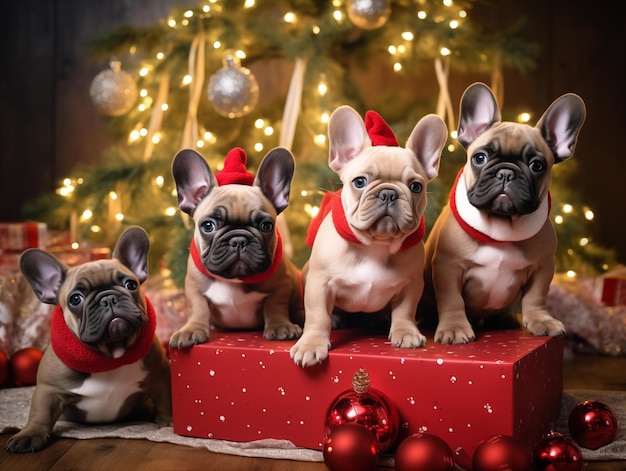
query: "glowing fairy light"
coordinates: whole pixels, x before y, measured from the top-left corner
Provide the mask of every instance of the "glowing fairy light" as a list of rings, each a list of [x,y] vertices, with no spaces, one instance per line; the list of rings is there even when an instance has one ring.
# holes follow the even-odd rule
[[[101,227],[97,225],[91,225],[90,228],[91,232],[97,233],[101,232]]]
[[[573,212],[573,206],[570,204],[563,204],[563,205],[562,209],[564,213],[569,214]]]
[[[459,24],[458,20],[451,20],[449,23],[449,27],[452,29],[457,29],[459,25]]]
[[[293,23],[296,21],[296,17],[295,13],[291,12],[287,12],[284,16],[283,18],[286,23]]]
[[[314,138],[314,142],[318,145],[324,145],[326,142],[326,135],[324,134],[317,134]]]
[[[555,215],[554,221],[555,223],[560,225],[561,224],[564,222],[564,219],[562,215],[557,215],[556,217]]]
[[[269,126],[268,126],[264,128],[263,132],[266,136],[270,136],[273,135],[274,131],[273,127]]]
[[[192,76],[188,74],[186,74],[183,78],[181,82],[182,86],[186,86],[192,83]]]
[[[193,11],[191,10],[186,10],[184,13],[184,17],[186,18],[190,18],[193,17]]]
[[[216,41],[213,42],[212,47],[215,49],[220,49],[221,47],[221,42],[216,40]]]
[[[167,103],[163,103],[161,106],[161,110],[163,111],[167,111],[169,109],[169,105]]]
[[[262,152],[264,148],[264,145],[262,143],[258,142],[254,145],[255,152]]]
[[[579,244],[582,248],[583,247],[589,244],[589,239],[585,237],[583,237],[579,240]]]
[[[591,221],[593,220],[595,216],[593,211],[592,210],[588,208],[584,208],[584,216],[586,220]]]
[[[165,180],[163,176],[159,175],[160,176],[155,177],[155,184],[160,188],[162,188],[164,184]]]
[[[118,196],[116,192],[114,191],[110,191],[109,194],[109,198],[114,201],[118,199]]]
[[[397,53],[397,49],[396,46],[392,45],[390,45],[387,49],[390,55],[395,55]]]
[[[577,274],[574,270],[569,270],[566,272],[566,276],[569,278],[576,278]]]
[[[328,87],[326,83],[322,81],[318,84],[318,93],[320,96],[324,96],[327,92],[328,91]]]
[[[201,148],[203,148],[205,146],[205,142],[204,141],[200,139],[201,140],[197,140],[196,145],[196,147]]]
[[[172,18],[170,18],[167,23],[169,27],[174,28],[176,26],[177,22]]]
[[[320,117],[320,121],[323,123],[328,123],[330,115],[328,112],[323,112]]]
[[[334,10],[332,15],[336,22],[341,23],[343,20],[343,13],[339,10]]]
[[[244,3],[244,8],[251,8],[255,6],[255,0],[246,0]]]
[[[402,70],[402,64],[398,62],[397,62],[393,64],[393,70],[396,72],[398,72]]]
[[[175,215],[177,214],[177,210],[175,207],[169,206],[171,207],[166,208],[164,212],[165,215],[170,217]]]
[[[531,117],[531,114],[527,112],[523,112],[519,114],[517,118],[518,122],[522,123],[526,123],[530,121]]]
[[[163,60],[165,58],[165,54],[162,52],[158,52],[156,55],[157,60]]]
[[[131,143],[137,141],[140,137],[140,135],[139,130],[133,130],[129,135],[129,142]]]
[[[414,36],[412,32],[408,31],[401,33],[401,37],[405,40],[408,41],[412,41],[414,38]]]
[[[421,10],[417,12],[417,17],[422,20],[426,19],[427,15],[427,13],[425,11]]]
[[[85,209],[81,215],[80,217],[80,221],[82,222],[87,221],[93,217],[93,211],[89,209]]]
[[[140,76],[145,77],[147,76],[149,72],[149,68],[148,67],[144,67],[140,69],[139,74]]]
[[[140,97],[144,98],[148,96],[148,90],[146,89],[141,89],[139,92]]]
[[[442,47],[440,50],[440,54],[443,56],[449,56],[451,54],[451,50],[446,47]]]
[[[124,215],[121,213],[116,213],[115,215],[115,219],[120,222],[124,220]]]
[[[259,118],[255,120],[254,124],[255,128],[260,129],[265,125],[265,121],[261,118]]]

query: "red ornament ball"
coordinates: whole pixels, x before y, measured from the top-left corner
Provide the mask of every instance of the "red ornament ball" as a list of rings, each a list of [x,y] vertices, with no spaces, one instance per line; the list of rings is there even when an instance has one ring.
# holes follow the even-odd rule
[[[340,393],[331,404],[326,414],[325,433],[325,438],[339,425],[347,423],[357,423],[365,427],[374,434],[378,441],[380,454],[384,453],[394,445],[398,436],[400,424],[399,412],[395,404],[382,392],[370,386],[369,376],[363,368],[355,373],[353,380],[353,388]]]
[[[379,459],[379,444],[375,435],[363,425],[355,423],[346,423],[336,426],[324,441],[323,452],[324,462],[330,471],[371,471],[376,469]]]
[[[569,431],[576,442],[581,446],[585,448],[594,450],[606,445],[614,441],[618,432],[618,420],[616,415],[610,407],[596,400],[587,400],[577,404],[570,413],[568,420]]]
[[[552,432],[538,442],[533,449],[533,462],[537,471],[581,471],[584,465],[581,451],[576,443],[569,438],[557,432]]]
[[[9,374],[9,363],[8,358],[5,352],[1,350],[0,351],[0,386],[4,383],[7,378]]]
[[[514,471],[527,471],[532,469],[531,460],[531,454],[519,441],[512,437],[507,435],[496,435],[479,443],[475,449],[472,461],[473,467],[473,471],[499,471],[503,470]]]
[[[40,361],[43,355],[43,352],[35,348],[25,348],[20,350],[19,350],[12,355],[9,361],[13,381],[16,386],[30,386],[36,384],[37,373]]]
[[[454,468],[454,459],[452,450],[444,440],[435,435],[431,434],[418,432],[413,434],[402,441],[398,447],[395,456],[395,471],[452,471]]]

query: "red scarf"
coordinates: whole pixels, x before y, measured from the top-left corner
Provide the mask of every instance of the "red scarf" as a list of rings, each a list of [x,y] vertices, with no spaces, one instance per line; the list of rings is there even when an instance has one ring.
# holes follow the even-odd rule
[[[452,213],[459,224],[465,232],[478,242],[483,243],[496,243],[509,242],[511,241],[495,239],[474,227],[469,224],[466,220],[462,218],[458,211],[456,199],[457,184],[462,176],[464,168],[462,168],[458,173],[449,195],[449,205]],[[549,209],[551,205],[551,198],[548,192],[548,215],[549,213]]]
[[[363,244],[354,234],[347,221],[344,209],[341,200],[341,189],[335,192],[329,192],[325,194],[322,200],[319,213],[312,221],[308,229],[306,241],[307,245],[312,246],[317,233],[322,222],[329,212],[331,213],[334,226],[340,236],[350,242],[358,244]],[[405,250],[410,248],[421,242],[426,232],[426,228],[424,216],[422,216],[418,228],[404,240],[400,250]]]
[[[243,283],[251,284],[260,283],[269,279],[276,271],[282,259],[282,241],[279,230],[276,231],[277,239],[277,245],[275,251],[272,265],[265,271],[240,280]],[[215,276],[209,272],[203,264],[201,259],[200,254],[194,239],[192,239],[190,246],[190,253],[195,265],[201,273],[208,277],[214,278]]]
[[[52,314],[50,337],[52,348],[63,363],[74,370],[86,373],[95,373],[113,370],[125,365],[132,364],[144,357],[149,351],[152,345],[156,328],[156,315],[153,307],[146,297],[146,303],[148,323],[142,327],[141,333],[129,350],[121,358],[110,358],[95,350],[84,345],[68,327],[64,319],[62,309],[58,304]]]

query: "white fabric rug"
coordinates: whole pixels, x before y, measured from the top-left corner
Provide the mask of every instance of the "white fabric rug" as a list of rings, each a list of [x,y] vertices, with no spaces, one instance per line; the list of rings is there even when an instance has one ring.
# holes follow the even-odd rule
[[[101,438],[117,438],[144,439],[156,442],[166,442],[179,445],[204,448],[213,452],[253,457],[261,457],[302,461],[323,462],[323,456],[320,451],[298,448],[288,441],[269,439],[243,443],[220,440],[185,437],[173,433],[172,427],[159,428],[155,423],[127,423],[99,426],[89,426],[60,421],[54,427],[54,434],[63,437],[80,439]],[[569,436],[567,421],[571,411],[580,401],[594,399],[608,405],[616,414],[621,426],[615,441],[597,450],[582,449],[584,460],[626,460],[626,392],[615,391],[567,390],[563,394],[560,414],[556,427],[557,431]],[[34,386],[30,387],[0,389],[0,432],[10,433],[23,427],[27,421],[31,398]],[[380,464],[393,466],[393,459],[385,456]]]

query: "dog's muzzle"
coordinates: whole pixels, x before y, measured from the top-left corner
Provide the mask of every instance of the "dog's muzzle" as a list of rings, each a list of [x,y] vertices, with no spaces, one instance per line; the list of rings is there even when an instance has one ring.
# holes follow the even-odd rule
[[[265,248],[264,242],[246,230],[233,230],[221,237],[214,239],[204,264],[210,273],[226,278],[235,278],[240,279],[264,272],[271,266],[271,258]]]
[[[80,337],[84,342],[93,344],[95,343],[117,341],[125,339],[136,333],[146,322],[146,316],[130,296],[122,295],[114,291],[109,291],[98,295],[94,300],[86,304],[80,329]]]

